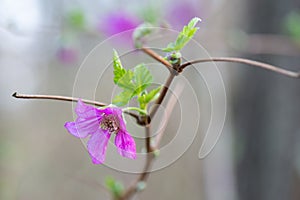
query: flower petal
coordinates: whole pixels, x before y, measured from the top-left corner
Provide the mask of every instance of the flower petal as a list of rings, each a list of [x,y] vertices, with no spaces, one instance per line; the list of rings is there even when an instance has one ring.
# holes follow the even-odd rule
[[[121,109],[117,107],[111,106],[112,107],[107,107],[103,109],[99,109],[99,111],[101,114],[110,115],[114,115],[119,117],[122,116],[122,109]]]
[[[115,144],[118,150],[119,154],[123,156],[128,158],[135,159],[136,157],[136,147],[134,139],[126,132],[122,130],[120,130],[116,135],[115,140]]]
[[[75,109],[75,111],[78,117],[87,119],[88,118],[101,118],[101,114],[98,109],[92,106],[87,105],[83,102],[81,101],[83,100],[79,99],[77,105]]]
[[[102,31],[109,36],[111,36],[115,34],[121,33],[128,30],[132,30],[133,29],[139,25],[140,21],[137,17],[133,16],[128,13],[120,11],[116,12],[106,16],[102,22],[103,23],[99,23],[99,30]]]
[[[70,133],[76,137],[80,138],[84,138],[88,136],[86,135],[92,134],[98,130],[99,128],[99,123],[100,125],[99,119],[95,118],[86,119],[82,118],[77,118],[75,122],[69,122],[65,123],[65,127],[68,131]]]
[[[107,147],[108,142],[110,137],[110,134],[107,132],[105,132],[100,129],[92,135],[87,144],[88,151],[92,159],[92,162],[95,164],[101,164],[103,163],[105,159],[105,155]]]
[[[79,100],[75,109],[75,111],[78,117],[77,118],[75,122],[66,122],[65,127],[70,133],[79,138],[84,138],[88,136],[86,135],[92,134],[99,129],[100,121],[102,117],[101,115],[102,115],[99,111],[99,110],[91,106],[89,106],[85,104],[79,99]]]
[[[84,138],[89,134],[86,132],[80,132],[77,130],[76,123],[74,122],[66,122],[64,126],[68,131],[70,133],[76,137],[80,138]]]

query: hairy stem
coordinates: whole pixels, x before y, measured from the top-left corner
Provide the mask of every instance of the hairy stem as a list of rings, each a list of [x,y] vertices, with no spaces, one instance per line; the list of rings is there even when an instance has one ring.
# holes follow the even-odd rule
[[[179,67],[179,72],[181,72],[188,66],[193,65],[191,64],[210,62],[226,62],[239,63],[246,64],[254,66],[268,70],[287,76],[294,78],[298,78],[300,77],[300,73],[295,72],[280,68],[270,64],[265,63],[247,59],[242,58],[226,57],[211,57],[213,58],[195,60],[193,61],[187,62],[183,64]]]

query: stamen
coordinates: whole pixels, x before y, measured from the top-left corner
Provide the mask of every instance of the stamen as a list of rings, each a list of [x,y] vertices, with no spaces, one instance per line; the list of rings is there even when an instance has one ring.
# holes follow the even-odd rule
[[[105,130],[107,130],[111,133],[117,133],[117,132],[119,129],[119,121],[116,116],[112,115],[104,115],[102,120],[100,124],[100,127]]]

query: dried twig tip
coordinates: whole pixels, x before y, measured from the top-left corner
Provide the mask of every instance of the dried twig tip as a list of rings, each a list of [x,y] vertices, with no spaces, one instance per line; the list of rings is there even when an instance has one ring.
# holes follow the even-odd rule
[[[15,92],[11,95],[16,98],[17,98],[17,94],[18,96],[17,92]]]

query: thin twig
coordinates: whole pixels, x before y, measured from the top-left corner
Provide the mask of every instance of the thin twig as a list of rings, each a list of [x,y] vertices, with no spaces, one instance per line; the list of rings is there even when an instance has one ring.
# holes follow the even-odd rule
[[[145,144],[147,153],[148,153],[152,152],[151,143],[151,125],[148,121],[148,117],[146,120],[145,133],[146,131],[146,142]]]
[[[133,196],[134,194],[138,192],[138,184],[141,182],[145,182],[150,174],[149,170],[151,167],[155,157],[153,153],[154,148],[151,145],[151,122],[148,117],[144,117],[145,121],[146,141],[145,146],[146,144],[147,154],[146,162],[142,172],[134,182],[126,189],[124,193],[119,199],[120,200],[127,200]],[[163,101],[174,78],[178,73],[174,70],[172,65],[167,61],[150,49],[144,47],[140,48],[147,54],[159,62],[166,66],[169,70],[170,74],[162,90],[161,91],[159,96],[155,103],[155,104],[150,114],[150,119],[152,119],[155,115],[159,107],[159,106]]]
[[[213,58],[201,59],[192,61],[182,64],[179,68],[179,72],[181,72],[188,66],[193,65],[191,64],[210,62],[224,62],[241,63],[250,65],[262,68],[268,70],[287,76],[294,78],[298,78],[300,77],[300,73],[295,72],[280,68],[273,65],[256,61],[242,58],[226,57],[211,57]]]
[[[154,146],[151,146],[151,123],[148,123],[148,119],[144,118],[146,119],[146,124],[145,128],[146,134],[146,139],[145,144],[148,155],[147,153],[146,163],[142,172],[138,177],[128,188],[124,193],[120,200],[126,200],[133,196],[138,190],[137,186],[139,182],[145,182],[149,176],[150,173],[149,170],[151,167],[155,157],[153,153],[151,153],[159,148],[159,146],[160,142],[164,133],[164,127],[157,136],[156,139]],[[176,103],[176,98],[172,98],[168,101],[168,105],[166,109],[167,111],[168,116],[166,116],[166,120],[167,122],[173,109]],[[180,95],[183,89],[182,85],[180,88],[179,86],[174,89],[178,91],[178,95]]]
[[[149,175],[150,174],[149,169],[151,168],[153,161],[155,157],[152,151],[151,142],[151,125],[152,124],[148,123],[148,118],[144,118],[146,119],[145,133],[146,131],[146,139],[145,144],[147,153],[146,162],[141,174],[138,177],[126,190],[123,195],[118,199],[121,200],[126,200],[130,198],[136,193],[139,191],[138,184],[142,182],[146,182]]]
[[[164,99],[171,84],[175,76],[173,73],[170,73],[168,78],[161,91],[159,96],[154,105],[152,111],[151,109],[150,118],[152,119],[156,113],[160,105]]]
[[[77,101],[81,98],[68,97],[64,96],[52,95],[38,95],[24,94],[20,94],[16,92],[11,95],[16,98],[25,99],[40,99],[57,100],[64,101],[75,102],[79,102]],[[81,99],[81,101],[87,104],[98,106],[100,107],[107,106],[107,104],[100,102],[83,99]]]
[[[138,192],[138,184],[141,182],[145,182],[150,174],[149,170],[151,167],[153,163],[155,157],[153,153],[154,148],[151,145],[151,122],[148,117],[145,117],[145,123],[146,139],[146,143],[145,143],[147,151],[147,155],[146,162],[144,168],[142,172],[134,182],[126,189],[124,193],[119,199],[120,200],[126,200],[130,198],[136,193]],[[142,48],[143,51],[155,59],[163,64],[170,70],[170,74],[163,88],[160,93],[160,95],[155,103],[155,104],[150,114],[150,119],[152,119],[155,115],[159,107],[159,106],[163,101],[172,82],[176,74],[173,69],[171,64],[170,63],[166,61],[154,52],[151,50],[147,48]],[[156,144],[155,147],[157,146]]]
[[[54,95],[34,95],[24,94],[20,94],[16,92],[11,95],[14,97],[20,99],[41,99],[54,100],[63,101],[74,102],[78,102],[79,99],[81,99],[81,101],[87,104],[98,106],[101,107],[109,105],[101,102],[95,101],[93,101],[85,99],[70,97]],[[139,117],[137,114],[127,111],[125,111],[123,112],[133,117],[139,122]]]
[[[162,127],[158,134],[156,135],[155,140],[155,146],[152,147],[154,151],[159,149],[159,146],[165,132],[166,125],[165,127],[163,122],[168,123],[170,116],[171,118],[172,111],[173,111],[176,104],[176,101],[177,99],[181,94],[183,90],[184,86],[185,85],[180,84],[177,84],[174,90],[174,92],[170,99],[168,101],[165,110],[166,115],[164,120],[160,123],[161,128]],[[176,93],[176,96],[175,95]],[[177,98],[176,97],[177,96]]]
[[[148,48],[143,47],[140,49],[151,57],[153,58],[167,67],[167,69],[171,70],[169,71],[174,71],[172,67],[171,63],[170,63],[159,55],[152,50]]]

